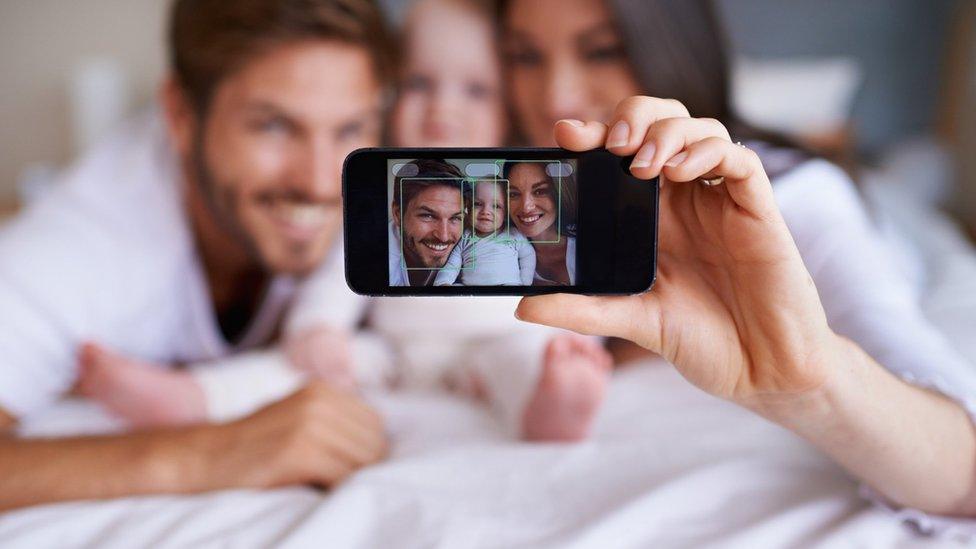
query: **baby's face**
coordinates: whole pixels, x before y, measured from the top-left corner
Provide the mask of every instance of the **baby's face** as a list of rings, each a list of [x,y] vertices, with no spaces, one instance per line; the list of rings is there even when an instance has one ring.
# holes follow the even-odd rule
[[[406,46],[406,64],[392,118],[392,137],[397,146],[438,147],[493,147],[502,145],[505,137],[505,113],[500,85],[500,68],[495,49],[493,32],[489,21],[470,9],[447,0],[419,2],[408,19]]]
[[[502,191],[501,185],[491,182],[477,182],[475,186],[472,203],[471,222],[477,236],[487,236],[497,231],[503,224],[506,216],[505,195]]]

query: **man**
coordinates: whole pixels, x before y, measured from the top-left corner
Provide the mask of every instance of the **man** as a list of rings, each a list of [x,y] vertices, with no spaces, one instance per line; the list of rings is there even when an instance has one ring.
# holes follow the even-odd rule
[[[463,230],[464,208],[460,183],[463,176],[458,168],[444,161],[424,159],[408,163],[395,178],[391,208],[393,220],[391,224],[389,242],[391,286],[428,286],[432,285],[439,269],[443,267],[460,239]]]
[[[17,420],[49,405],[71,389],[77,378],[76,354],[84,341],[99,341],[135,357],[163,363],[188,363],[209,360],[272,342],[295,282],[322,262],[339,232],[340,164],[351,149],[379,144],[382,93],[391,73],[386,34],[379,9],[368,0],[176,0],[171,18],[171,72],[160,92],[165,125],[152,122],[131,128],[81,161],[54,191],[0,232],[0,432],[0,509],[57,501],[155,493],[185,493],[235,487],[266,487],[305,483],[328,486],[384,455],[386,444],[378,415],[358,400],[315,383],[288,398],[234,423],[107,436],[25,441],[12,437]]]

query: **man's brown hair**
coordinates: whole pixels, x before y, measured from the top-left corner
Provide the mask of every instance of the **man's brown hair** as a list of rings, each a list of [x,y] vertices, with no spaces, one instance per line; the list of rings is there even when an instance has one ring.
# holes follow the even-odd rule
[[[181,87],[199,113],[205,113],[215,90],[222,80],[241,68],[250,60],[277,47],[307,40],[330,40],[361,46],[369,52],[379,82],[385,86],[391,82],[393,65],[390,37],[381,11],[373,0],[176,0],[172,8],[169,31],[170,49],[170,64]]]
[[[458,167],[441,159],[418,159],[405,164],[394,177],[393,200],[393,205],[397,208],[407,209],[416,196],[428,188],[441,186],[457,190],[460,197],[462,190],[461,184],[464,176]]]

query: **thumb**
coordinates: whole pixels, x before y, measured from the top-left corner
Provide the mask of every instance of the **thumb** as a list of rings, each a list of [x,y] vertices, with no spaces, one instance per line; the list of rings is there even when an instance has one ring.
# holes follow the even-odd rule
[[[557,145],[568,150],[581,152],[604,147],[607,136],[608,129],[605,124],[598,122],[582,122],[578,120],[560,120],[555,124],[553,134]]]
[[[660,343],[659,316],[655,314],[656,306],[652,297],[644,296],[627,296],[599,297],[569,294],[553,294],[549,295],[527,297],[522,299],[515,313],[516,318],[528,322],[566,329],[582,334],[625,338],[639,344],[655,352],[659,352]]]

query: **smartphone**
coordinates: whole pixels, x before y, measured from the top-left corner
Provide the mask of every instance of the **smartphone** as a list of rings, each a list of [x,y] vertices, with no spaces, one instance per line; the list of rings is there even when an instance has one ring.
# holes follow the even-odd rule
[[[650,288],[655,278],[658,222],[658,180],[638,180],[627,170],[631,159],[620,158],[602,149],[580,153],[559,149],[536,148],[373,148],[356,150],[346,158],[343,169],[345,270],[348,286],[358,294],[370,296],[422,296],[533,295],[559,292],[601,295],[642,293]]]

